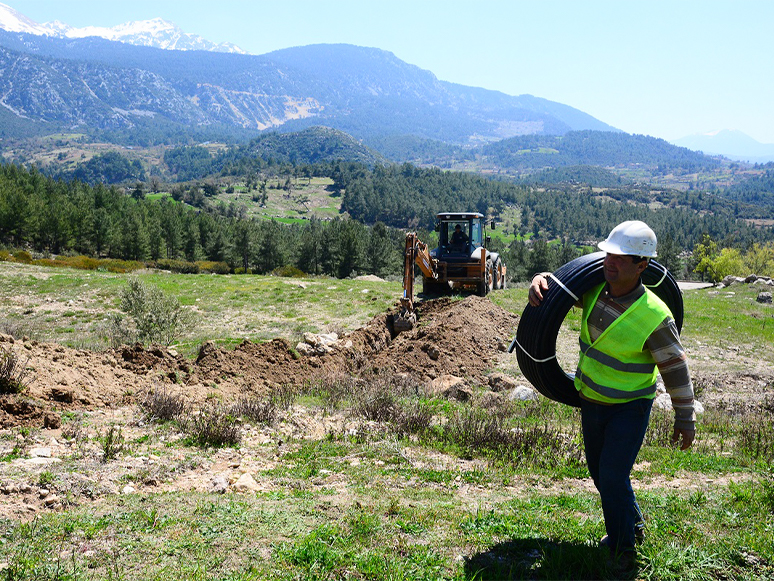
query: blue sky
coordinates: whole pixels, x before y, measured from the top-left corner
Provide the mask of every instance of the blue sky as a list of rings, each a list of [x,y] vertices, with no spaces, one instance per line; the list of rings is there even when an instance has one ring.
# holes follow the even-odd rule
[[[270,0],[1,0],[37,22],[59,20],[74,26],[113,26],[129,21],[159,17],[172,21],[184,30],[217,42],[231,41],[254,55],[278,49],[316,43],[347,43],[390,50],[400,59],[433,72],[439,79],[518,95],[526,93],[570,105],[624,131],[671,139],[722,129],[737,129],[764,143],[774,143],[774,2],[767,0],[630,0],[608,1],[582,0]]]

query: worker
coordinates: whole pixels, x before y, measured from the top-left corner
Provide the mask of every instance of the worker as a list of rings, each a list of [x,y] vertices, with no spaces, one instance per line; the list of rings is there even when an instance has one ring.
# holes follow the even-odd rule
[[[451,242],[452,246],[464,246],[467,242],[469,238],[466,233],[462,229],[461,224],[456,224],[452,235]]]
[[[643,286],[640,278],[650,259],[656,257],[656,235],[648,225],[640,221],[627,221],[615,227],[606,240],[597,245],[606,253],[603,263],[604,282],[585,293],[579,302],[583,309],[580,337],[580,358],[574,381],[581,400],[582,431],[588,470],[600,495],[607,534],[599,542],[608,547],[617,568],[632,569],[636,564],[635,542],[641,540],[644,533],[643,517],[631,487],[630,474],[646,432],[653,400],[656,394],[657,366],[676,413],[671,442],[686,451],[695,438],[694,394],[686,357],[673,316],[668,307],[650,290]],[[539,307],[548,288],[547,272],[534,276],[529,289],[529,305]]]

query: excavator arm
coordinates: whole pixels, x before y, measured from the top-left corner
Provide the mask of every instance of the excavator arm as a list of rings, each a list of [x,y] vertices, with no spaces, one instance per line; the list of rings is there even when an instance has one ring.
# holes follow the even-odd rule
[[[420,240],[415,232],[408,232],[405,241],[403,284],[403,294],[399,313],[394,316],[394,328],[396,332],[412,329],[417,320],[414,308],[414,264],[418,265],[425,278],[438,279],[437,261],[431,257],[427,245]]]

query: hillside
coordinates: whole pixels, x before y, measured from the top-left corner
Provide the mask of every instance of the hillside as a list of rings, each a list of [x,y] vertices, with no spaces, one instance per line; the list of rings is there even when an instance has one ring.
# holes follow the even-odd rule
[[[261,56],[200,52],[169,51],[108,41],[100,38],[63,39],[0,31],[0,64],[6,72],[0,79],[4,105],[15,114],[52,129],[77,127],[92,132],[99,130],[124,131],[124,139],[131,139],[131,128],[146,132],[156,126],[156,141],[163,140],[180,127],[214,127],[225,133],[240,130],[257,132],[272,128],[295,130],[315,125],[325,125],[342,130],[360,139],[406,134],[463,144],[530,133],[559,134],[578,129],[614,129],[571,107],[530,96],[513,97],[494,91],[460,86],[440,81],[430,72],[404,62],[385,50],[347,45],[317,45],[281,50]]]
[[[506,289],[497,297],[432,300],[420,303],[421,326],[393,337],[390,328],[390,298],[400,291],[396,284],[376,281],[142,274],[144,282],[162,284],[200,316],[193,358],[170,347],[136,345],[96,351],[49,342],[29,330],[30,315],[84,321],[69,339],[82,346],[98,321],[113,313],[123,279],[108,273],[58,272],[0,262],[0,286],[11,289],[1,309],[19,317],[20,324],[0,334],[0,348],[25,360],[32,374],[24,394],[0,394],[0,459],[3,469],[0,515],[4,522],[3,565],[15,579],[59,577],[173,580],[207,575],[224,579],[506,579],[620,579],[597,542],[605,530],[597,493],[585,467],[578,412],[535,394],[504,349],[526,301],[526,289]],[[753,285],[730,292],[686,290],[685,342],[701,407],[698,439],[687,453],[669,445],[673,415],[663,394],[656,401],[633,481],[648,524],[645,540],[638,548],[638,571],[655,579],[690,578],[700,561],[702,578],[735,578],[765,581],[774,573],[771,540],[772,386],[771,355],[771,306],[756,303]],[[322,324],[336,329],[341,337],[330,353],[302,356],[293,346]],[[577,331],[563,327],[557,342],[558,356],[567,369],[577,348]],[[210,329],[222,330],[233,349],[202,340]]]
[[[664,140],[642,135],[631,135],[624,133],[577,131],[561,136],[523,136],[506,139],[481,147],[481,153],[487,162],[505,169],[522,170],[581,165],[609,167],[621,167],[639,165],[654,168],[679,169],[685,172],[714,169],[720,167],[720,161],[690,150],[672,145]]]

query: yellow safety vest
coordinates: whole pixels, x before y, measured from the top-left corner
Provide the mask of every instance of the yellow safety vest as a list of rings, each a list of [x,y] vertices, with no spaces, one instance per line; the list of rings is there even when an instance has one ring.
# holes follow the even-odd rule
[[[580,358],[574,381],[575,387],[585,399],[603,403],[623,403],[642,398],[655,398],[657,377],[656,365],[651,353],[645,346],[645,342],[655,329],[668,317],[673,317],[665,303],[649,289],[602,333],[596,341],[591,341],[588,326],[588,319],[595,304],[604,287],[604,283],[598,287],[592,288],[584,298],[584,308],[580,339]]]

